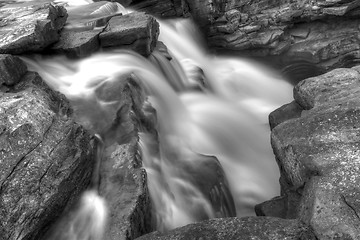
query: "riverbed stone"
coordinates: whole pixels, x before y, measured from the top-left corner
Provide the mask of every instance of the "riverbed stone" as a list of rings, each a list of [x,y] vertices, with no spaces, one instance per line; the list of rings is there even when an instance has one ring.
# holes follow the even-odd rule
[[[72,111],[68,102],[64,96],[51,90],[43,81],[37,73],[29,72],[22,77],[21,81],[0,94],[0,188],[0,239],[40,239],[65,208],[75,202],[83,190],[89,185],[94,162],[93,150],[94,144],[91,137],[86,130],[72,120]]]
[[[121,16],[112,17],[104,31],[100,35],[100,43],[103,48],[116,47],[120,47],[123,49],[130,49],[136,51],[142,55],[147,56],[152,52],[156,45],[157,40],[159,33],[159,25],[157,21],[152,16],[142,13],[138,12],[135,12]]]
[[[66,21],[67,15],[66,10],[64,7],[40,1],[41,2],[34,2],[18,4],[9,4],[0,8],[0,53],[19,54],[26,52],[37,52],[42,50],[59,39],[59,33]]]

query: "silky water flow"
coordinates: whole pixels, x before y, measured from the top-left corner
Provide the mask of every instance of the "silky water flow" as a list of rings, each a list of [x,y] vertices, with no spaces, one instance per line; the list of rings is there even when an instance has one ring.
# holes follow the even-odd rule
[[[112,123],[111,118],[120,104],[119,100],[102,100],[97,96],[96,89],[104,83],[116,85],[124,76],[131,74],[141,81],[148,95],[147,103],[156,109],[157,127],[157,139],[146,130],[139,133],[143,164],[148,174],[148,185],[153,206],[156,228],[161,231],[167,230],[200,220],[217,217],[253,215],[253,206],[279,194],[279,172],[270,146],[268,120],[268,113],[291,100],[291,86],[272,71],[258,64],[238,58],[218,56],[208,53],[196,28],[190,20],[170,20],[165,22],[160,21],[160,39],[165,45],[161,50],[157,50],[147,59],[131,51],[114,50],[110,52],[101,52],[80,60],[69,60],[62,56],[51,57],[31,56],[24,58],[30,70],[38,71],[51,88],[65,94],[77,112],[78,121],[98,136],[100,148],[106,148],[107,137],[100,134],[101,129]],[[86,239],[101,240],[106,225],[107,213],[106,203],[96,190],[90,190],[84,193],[78,209],[58,224],[62,229],[52,235],[52,239],[88,240]],[[100,154],[105,149],[99,149]]]

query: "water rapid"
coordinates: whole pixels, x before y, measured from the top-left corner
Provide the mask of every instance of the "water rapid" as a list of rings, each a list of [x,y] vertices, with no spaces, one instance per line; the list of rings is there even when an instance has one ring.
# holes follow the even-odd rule
[[[190,20],[172,20],[167,22],[160,21],[160,41],[164,42],[170,56],[161,51],[156,51],[147,59],[133,52],[117,50],[110,52],[101,52],[80,60],[69,60],[62,56],[50,57],[32,56],[24,59],[31,70],[38,71],[51,88],[65,94],[76,110],[77,120],[95,134],[102,134],[112,121],[111,116],[118,110],[119,100],[100,99],[96,90],[105,83],[115,86],[122,76],[134,75],[141,81],[149,95],[148,102],[156,109],[159,152],[153,149],[155,138],[145,131],[139,134],[144,166],[148,174],[148,183],[156,218],[157,228],[163,231],[204,219],[232,215],[230,196],[234,199],[237,216],[253,215],[253,206],[279,194],[279,174],[269,142],[269,129],[266,116],[273,110],[291,99],[291,86],[266,67],[240,58],[218,56],[208,53],[196,28]],[[104,200],[95,192],[86,192],[84,196],[84,203],[77,212],[82,215],[90,205],[88,198],[93,199],[92,205],[102,220],[106,218]],[[213,189],[208,184],[214,184],[214,178],[219,169],[216,158],[220,161],[226,177],[220,180],[224,183]],[[221,206],[215,206],[204,193],[207,189],[223,196]],[[102,239],[98,235],[91,239]]]

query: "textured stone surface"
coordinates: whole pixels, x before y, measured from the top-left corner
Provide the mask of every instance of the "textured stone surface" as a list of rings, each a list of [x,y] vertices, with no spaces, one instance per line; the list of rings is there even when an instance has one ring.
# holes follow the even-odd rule
[[[96,93],[97,98],[105,102],[119,102],[119,106],[112,111],[112,121],[107,128],[103,128],[102,131],[98,131],[104,140],[104,150],[99,172],[99,194],[105,198],[109,211],[108,225],[103,240],[121,239],[130,240],[152,231],[151,218],[151,212],[150,199],[148,190],[146,173],[142,166],[142,162],[138,145],[138,132],[140,127],[140,123],[145,117],[142,111],[142,106],[146,97],[143,87],[138,82],[134,76],[130,74],[117,79],[115,82],[105,82],[97,88]]]
[[[113,17],[105,29],[100,35],[100,43],[102,47],[120,47],[124,49],[130,49],[135,51],[145,56],[148,56],[156,46],[157,38],[159,34],[159,25],[155,19],[149,15],[142,13],[134,12],[126,15]]]
[[[129,240],[133,239],[151,231],[152,230],[151,221],[151,207],[148,189],[145,169],[141,168],[139,152],[136,139],[133,142],[120,145],[115,144],[107,148],[103,157],[100,168],[100,195],[104,197],[110,210],[108,226],[105,232],[104,240],[120,239]]]
[[[25,3],[23,4],[16,4],[6,5],[0,8],[0,53],[20,54],[25,52],[40,51],[49,45],[55,42],[59,39],[59,32],[65,23],[67,16],[66,11],[64,7],[42,2],[37,3],[32,1],[30,4]]]
[[[66,205],[76,200],[80,193],[88,186],[91,176],[93,165],[93,144],[89,134],[79,125],[71,120],[71,110],[67,101],[63,96],[50,90],[37,73],[29,72],[23,77],[19,83],[10,88],[5,92],[0,92],[0,200],[0,239],[39,239],[53,222],[61,213]]]
[[[56,52],[64,53],[71,58],[80,58],[88,56],[99,50],[100,46],[99,34],[101,33],[106,26],[109,20],[114,16],[120,15],[126,12],[126,11],[123,7],[116,3],[104,1],[92,3],[86,5],[70,8],[68,10],[68,18],[65,27],[61,32],[59,41],[50,48]]]
[[[7,54],[0,54],[0,86],[4,84],[5,85],[10,86],[15,84],[19,82],[22,76],[26,73],[27,69],[27,66],[17,57]]]
[[[294,118],[300,117],[303,109],[297,102],[293,101],[292,103],[286,104],[275,110],[269,114],[269,119],[270,129],[272,129],[281,123],[287,120]]]
[[[130,0],[130,7],[139,11],[144,11],[157,17],[167,18],[168,17],[173,17],[188,16],[189,14],[189,5],[188,1],[178,0],[168,1],[170,0],[134,0],[132,1]],[[115,0],[118,2],[126,2],[125,5],[127,5],[129,1],[123,0]],[[189,1],[192,2],[194,1]]]
[[[315,239],[307,227],[303,225],[297,220],[286,220],[277,218],[263,217],[246,217],[242,218],[227,218],[213,219],[188,225],[163,234],[156,232],[137,238],[139,240],[162,240],[160,239],[173,240],[202,239],[207,240],[250,240],[254,239],[269,240],[280,240],[278,239],[297,240],[302,239],[310,240]]]
[[[360,76],[357,66],[352,69],[336,69],[326,74],[301,81],[294,89],[294,96],[297,103],[307,110],[302,111],[301,116],[281,123],[272,130],[271,139],[272,146],[281,171],[282,179],[282,193],[289,198],[288,191],[298,192],[297,209],[297,217],[312,227],[318,239],[358,239],[360,232],[358,228],[360,221],[358,215],[360,211],[359,198],[359,174],[360,164],[358,151],[360,144],[360,139],[358,134],[360,114]]]
[[[52,48],[55,52],[65,53],[68,57],[73,58],[80,58],[88,56],[95,52],[99,50],[100,46],[99,35],[102,30],[90,30],[78,31],[64,30],[61,32],[61,36],[59,40]]]

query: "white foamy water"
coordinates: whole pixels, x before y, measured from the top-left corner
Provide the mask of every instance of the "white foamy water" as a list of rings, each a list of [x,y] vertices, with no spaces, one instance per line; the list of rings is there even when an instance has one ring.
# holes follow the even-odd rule
[[[36,70],[52,88],[65,94],[75,108],[77,120],[94,133],[101,135],[112,122],[112,117],[120,107],[120,100],[102,99],[95,91],[104,84],[115,87],[123,78],[131,73],[141,80],[149,95],[149,102],[156,108],[160,146],[155,146],[157,140],[147,132],[140,133],[140,144],[142,148],[144,166],[148,173],[148,183],[154,208],[158,230],[167,230],[193,222],[214,217],[225,217],[229,215],[224,209],[217,211],[204,189],[208,187],[204,182],[212,183],[218,169],[207,167],[215,161],[203,155],[216,156],[224,169],[231,193],[235,202],[237,216],[253,215],[253,206],[279,194],[279,172],[270,145],[269,129],[267,119],[269,113],[291,99],[291,86],[265,67],[239,58],[215,56],[207,53],[195,28],[189,20],[174,20],[170,22],[161,22],[160,40],[164,42],[173,58],[169,63],[161,53],[155,52],[149,60],[130,51],[115,51],[111,53],[97,53],[86,59],[80,60],[69,60],[63,57],[25,59],[30,69]],[[221,189],[215,188],[211,190],[216,195],[228,196],[225,184]],[[84,229],[86,224],[80,224]]]

